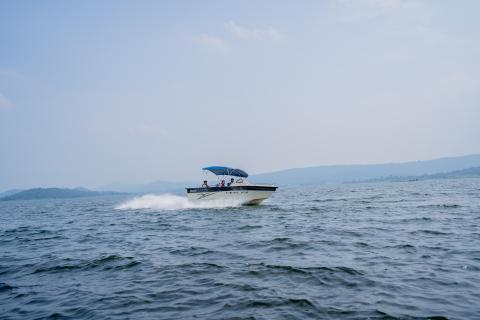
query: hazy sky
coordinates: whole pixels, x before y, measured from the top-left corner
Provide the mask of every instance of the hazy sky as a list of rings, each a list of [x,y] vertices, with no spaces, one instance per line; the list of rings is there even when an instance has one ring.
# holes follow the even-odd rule
[[[80,186],[94,187],[115,182],[139,183],[161,180],[183,180],[197,177],[201,166],[225,164],[240,167],[251,173],[325,164],[371,163],[422,159],[480,153],[480,1],[337,0],[309,1],[12,1],[0,0],[0,190],[17,187],[46,186]]]

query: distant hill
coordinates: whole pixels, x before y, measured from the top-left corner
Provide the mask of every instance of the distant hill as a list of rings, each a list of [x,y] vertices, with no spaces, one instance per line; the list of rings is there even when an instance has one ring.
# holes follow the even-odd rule
[[[3,191],[5,192],[0,192],[0,198],[6,197],[14,194],[24,190],[25,189],[10,189],[12,190]]]
[[[20,191],[0,198],[0,201],[19,200],[47,199],[75,198],[82,197],[88,197],[108,195],[117,195],[122,193],[106,191],[98,192],[100,191],[94,191],[83,188],[76,188],[72,189],[62,188],[34,188],[26,190]]]
[[[361,165],[357,164],[349,165],[332,165],[290,169],[267,173],[250,175],[249,180],[255,182],[273,183],[280,186],[290,186],[315,185],[329,183],[378,181],[397,181],[451,178],[459,178],[477,176],[480,169],[480,154],[466,156],[442,158],[431,160],[397,163],[375,164]],[[137,194],[170,192],[183,193],[185,187],[199,185],[200,181],[189,181],[177,182],[157,181],[152,183],[142,184],[112,184],[95,189],[103,191],[94,191],[82,188],[69,189],[63,188],[37,188],[25,190],[9,190],[0,194],[0,201],[55,198],[66,198],[85,197],[120,194],[125,193],[139,193]]]
[[[291,169],[268,173],[253,175],[250,180],[258,182],[269,182],[277,184],[281,186],[311,185],[327,183],[336,183],[358,181],[373,179],[377,179],[382,177],[393,176],[403,177],[434,174],[459,170],[480,166],[480,155],[468,155],[470,156],[453,157],[430,160],[399,163],[376,164],[362,165],[336,165]]]
[[[320,184],[329,183],[357,182],[374,179],[379,179],[391,176],[400,177],[408,177],[426,175],[431,175],[440,173],[466,169],[480,166],[480,154],[474,155],[456,157],[442,158],[432,160],[397,163],[378,164],[360,165],[356,164],[350,165],[332,165],[290,169],[267,173],[250,175],[249,180],[256,182],[274,183],[280,186],[316,185]],[[153,193],[170,192],[181,193],[185,191],[184,187],[199,185],[200,181],[189,181],[177,182],[157,181],[152,183],[142,184],[112,184],[102,187],[96,189],[101,190],[111,190],[120,192],[139,193]],[[248,168],[242,168],[247,170],[248,173]]]
[[[409,181],[430,180],[435,179],[445,179],[468,178],[480,178],[480,166],[478,167],[474,167],[461,170],[452,171],[426,175],[412,176],[391,176],[374,179],[365,180],[359,182],[386,182],[390,181],[394,182]]]

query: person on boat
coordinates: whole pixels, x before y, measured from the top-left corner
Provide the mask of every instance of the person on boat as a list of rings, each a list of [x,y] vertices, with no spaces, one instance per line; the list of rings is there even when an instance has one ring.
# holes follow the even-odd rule
[[[225,180],[221,180],[220,187],[224,188],[225,186]]]
[[[202,188],[208,188],[209,187],[208,184],[207,180],[204,180],[202,186]]]
[[[231,186],[234,182],[234,178],[231,178],[230,182],[226,185],[228,186]]]

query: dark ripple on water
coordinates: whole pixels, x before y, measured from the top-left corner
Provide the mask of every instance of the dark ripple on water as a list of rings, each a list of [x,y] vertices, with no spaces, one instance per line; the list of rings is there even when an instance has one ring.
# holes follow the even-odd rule
[[[281,189],[265,204],[258,207],[172,210],[148,209],[116,210],[117,205],[127,200],[122,197],[12,202],[0,202],[0,319],[124,319],[128,318],[155,319],[367,319],[480,319],[480,179],[459,180],[380,184],[352,184],[317,188]]]

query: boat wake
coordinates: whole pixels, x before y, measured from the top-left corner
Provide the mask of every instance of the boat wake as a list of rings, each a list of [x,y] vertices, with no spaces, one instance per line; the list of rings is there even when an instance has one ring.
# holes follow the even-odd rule
[[[241,203],[229,201],[208,201],[200,203],[194,203],[190,201],[185,197],[171,194],[165,194],[157,195],[150,194],[134,198],[117,206],[116,209],[121,210],[149,209],[158,210],[179,210],[184,209],[207,208],[216,208],[239,207]]]

